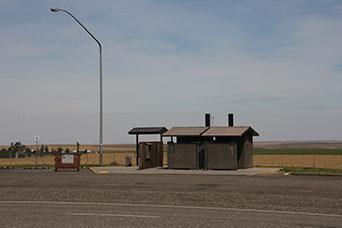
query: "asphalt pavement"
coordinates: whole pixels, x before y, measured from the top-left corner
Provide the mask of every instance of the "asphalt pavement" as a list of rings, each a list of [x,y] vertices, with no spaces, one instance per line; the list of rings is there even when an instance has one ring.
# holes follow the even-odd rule
[[[276,227],[342,227],[342,177],[306,176],[286,176],[282,175],[262,176],[207,175],[150,175],[128,174],[111,174],[99,175],[87,170],[83,170],[79,172],[69,171],[56,172],[49,170],[0,170],[0,210],[1,216],[0,227]]]

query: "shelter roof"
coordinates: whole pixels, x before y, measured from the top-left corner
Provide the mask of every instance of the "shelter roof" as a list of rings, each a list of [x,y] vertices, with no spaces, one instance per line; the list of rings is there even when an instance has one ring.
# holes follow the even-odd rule
[[[201,135],[204,136],[241,136],[247,132],[253,136],[259,136],[259,135],[252,127],[246,126],[235,126],[231,127],[211,127]]]
[[[168,130],[164,127],[137,127],[132,129],[127,133],[130,134],[161,134],[167,131]]]
[[[209,127],[174,127],[167,131],[168,132],[163,133],[163,136],[199,136],[203,134]]]

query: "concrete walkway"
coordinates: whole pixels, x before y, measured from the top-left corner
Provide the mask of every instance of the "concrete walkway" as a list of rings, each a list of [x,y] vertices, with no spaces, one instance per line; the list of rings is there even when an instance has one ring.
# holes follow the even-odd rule
[[[160,174],[165,175],[170,174],[175,175],[173,174],[193,175],[242,175],[246,176],[263,175],[273,175],[282,173],[279,168],[262,168],[256,167],[247,169],[231,170],[181,170],[177,169],[157,168],[153,168],[140,170],[136,167],[131,167],[114,166],[110,167],[94,167],[88,168],[97,174],[110,174],[108,173],[115,174]]]

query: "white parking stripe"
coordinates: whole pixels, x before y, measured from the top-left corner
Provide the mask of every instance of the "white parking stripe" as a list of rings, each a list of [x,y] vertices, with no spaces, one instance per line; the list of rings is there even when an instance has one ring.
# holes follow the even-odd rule
[[[0,201],[0,204],[47,204],[70,205],[82,205],[105,206],[112,206],[135,207],[139,207],[162,208],[176,208],[180,209],[203,210],[209,210],[232,211],[241,212],[262,213],[285,214],[289,214],[309,216],[314,216],[335,217],[342,218],[342,214],[330,214],[324,213],[306,212],[294,211],[266,210],[260,209],[238,208],[214,207],[187,206],[177,205],[167,205],[145,204],[137,204],[117,203],[113,203],[91,202],[74,202],[68,201],[70,202],[56,201]]]
[[[159,218],[160,216],[145,215],[141,215],[125,214],[107,214],[91,213],[64,213],[68,215],[83,216],[94,216],[111,217],[126,217],[143,218]]]

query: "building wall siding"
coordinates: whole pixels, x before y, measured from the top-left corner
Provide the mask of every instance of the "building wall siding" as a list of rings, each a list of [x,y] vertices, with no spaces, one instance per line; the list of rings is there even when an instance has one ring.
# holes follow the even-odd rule
[[[207,165],[207,169],[215,169],[220,170],[233,169],[233,170],[238,168],[237,161],[237,147],[236,143],[229,144],[223,143],[216,144],[208,143],[206,149]]]
[[[245,135],[238,140],[238,168],[249,168],[253,167],[253,155],[252,151],[253,147],[252,136],[250,135]]]
[[[192,143],[182,144],[178,143],[174,144],[175,143],[169,143],[168,146],[168,168],[175,169],[196,169],[197,167],[197,163],[196,165],[197,160],[196,149],[196,144]]]

